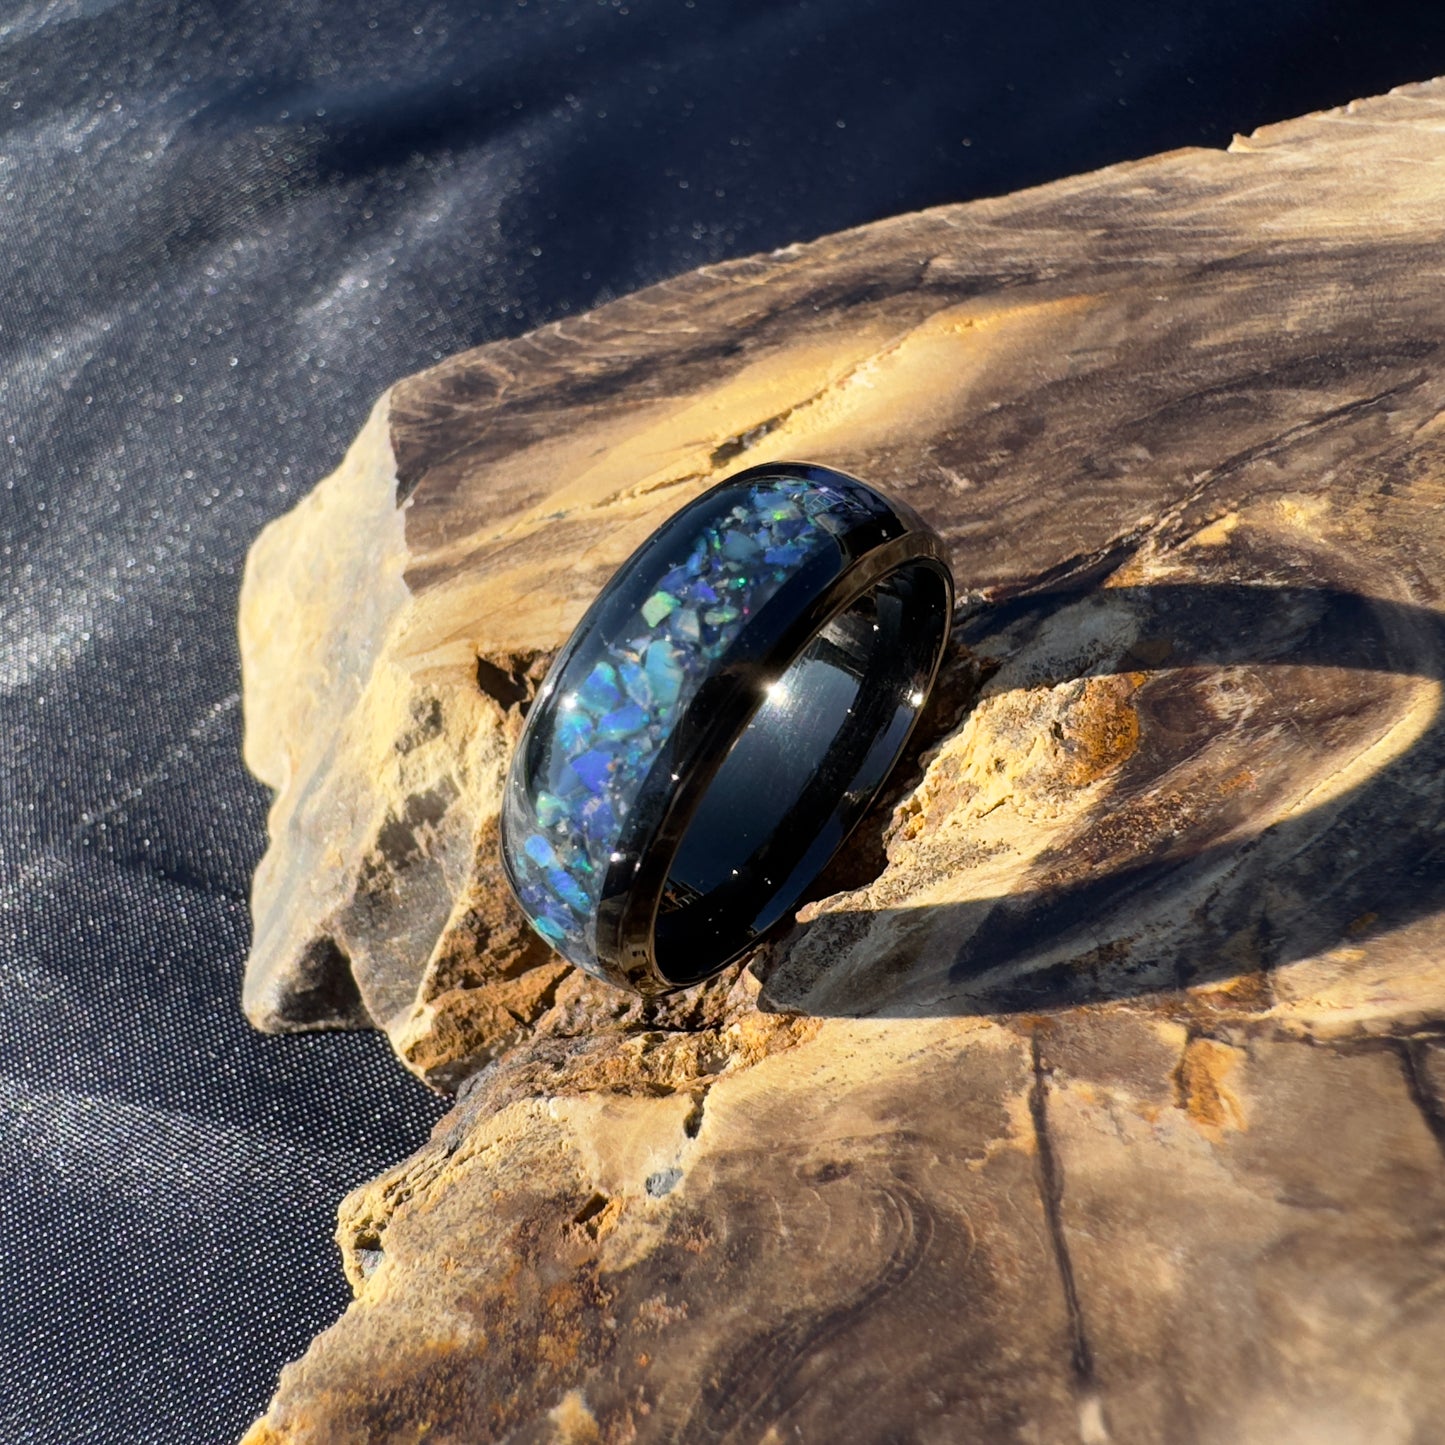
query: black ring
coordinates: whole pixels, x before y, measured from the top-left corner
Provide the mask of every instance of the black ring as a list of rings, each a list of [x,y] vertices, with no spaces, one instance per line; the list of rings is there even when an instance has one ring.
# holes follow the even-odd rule
[[[710,489],[671,517],[619,569],[581,620],[538,690],[511,766],[501,809],[502,856],[510,884],[537,931],[568,960],[596,976],[650,995],[698,983],[744,954],[792,908],[860,819],[897,760],[932,686],[947,641],[954,588],[942,541],[911,508],[836,470],[800,462],[752,467]]]

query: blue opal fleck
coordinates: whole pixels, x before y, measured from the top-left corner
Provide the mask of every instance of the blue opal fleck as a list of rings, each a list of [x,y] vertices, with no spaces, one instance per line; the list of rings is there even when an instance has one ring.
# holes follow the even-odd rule
[[[646,672],[638,662],[629,659],[619,663],[618,673],[629,699],[645,710],[653,705],[653,691]]]
[[[606,797],[596,797],[589,800],[581,810],[580,819],[583,831],[589,838],[607,841],[616,835],[619,822],[618,812]]]
[[[567,754],[585,748],[590,744],[594,729],[593,719],[579,707],[565,707],[558,721],[556,732],[559,744]]]
[[[578,703],[596,717],[613,709],[622,701],[616,671],[612,665],[604,661],[597,664],[587,678],[576,691]]]
[[[593,750],[569,760],[571,767],[583,784],[593,793],[599,793],[606,784],[613,760],[610,754],[599,750]]]
[[[598,736],[608,741],[619,741],[629,737],[646,727],[648,720],[647,712],[635,703],[629,702],[602,718],[598,725]]]
[[[548,881],[559,898],[574,912],[584,913],[591,907],[591,900],[587,892],[575,878],[565,869],[558,867],[549,870],[547,875]]]
[[[724,556],[733,561],[742,562],[750,562],[758,556],[760,550],[756,541],[744,531],[734,529],[728,531],[724,537],[721,550]]]

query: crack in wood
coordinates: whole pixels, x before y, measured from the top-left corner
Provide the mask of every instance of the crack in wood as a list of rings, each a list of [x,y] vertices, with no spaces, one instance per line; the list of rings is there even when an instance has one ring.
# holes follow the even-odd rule
[[[1191,489],[1168,508],[1158,522],[1154,532],[1162,539],[1176,543],[1181,540],[1180,525],[1194,507],[1215,484],[1237,474],[1250,464],[1285,450],[1299,441],[1336,423],[1352,419],[1358,414],[1416,390],[1428,379],[1426,373],[1420,373],[1406,381],[1325,410],[1233,454],[1195,477]]]
[[[1048,1094],[1051,1069],[1044,1057],[1039,1037],[1036,1033],[1031,1040],[1033,1082],[1029,1096],[1029,1109],[1035,1136],[1038,1183],[1054,1260],[1064,1297],[1071,1338],[1070,1363],[1076,1390],[1082,1403],[1096,1401],[1097,1395],[1094,1362],[1062,1220],[1064,1181],[1061,1166],[1054,1149],[1048,1122]]]

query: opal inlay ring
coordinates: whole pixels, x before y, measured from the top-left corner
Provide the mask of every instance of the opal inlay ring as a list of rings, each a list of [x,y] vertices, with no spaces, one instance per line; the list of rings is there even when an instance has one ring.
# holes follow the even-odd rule
[[[911,509],[846,474],[813,464],[777,463],[746,469],[697,498],[664,523],[618,571],[589,609],[549,671],[530,709],[506,784],[501,821],[503,862],[512,887],[537,932],[570,962],[597,976],[651,995],[697,983],[738,958],[792,909],[863,814],[897,760],[931,688],[948,636],[954,588],[940,538]]]

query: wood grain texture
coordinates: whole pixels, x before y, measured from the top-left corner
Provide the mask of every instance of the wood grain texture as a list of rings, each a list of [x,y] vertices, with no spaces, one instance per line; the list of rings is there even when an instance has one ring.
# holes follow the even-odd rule
[[[252,1444],[354,1440],[1415,1441],[1432,1438],[1445,1402],[1445,819],[1445,611],[1445,82],[1260,131],[1224,152],[1184,151],[1002,198],[918,214],[681,278],[567,323],[457,357],[392,389],[339,472],[257,542],[242,603],[249,761],[277,790],[270,850],[257,878],[247,1009],[266,1028],[377,1023],[412,1069],[461,1096],[427,1148],[347,1201],[339,1233],[357,1301],[284,1377]],[[899,493],[944,532],[964,591],[954,647],[917,743],[884,799],[786,934],[706,988],[647,1007],[559,968],[519,924],[495,869],[495,819],[502,770],[528,693],[598,585],[663,517],[732,468],[772,457],[826,461]]]

